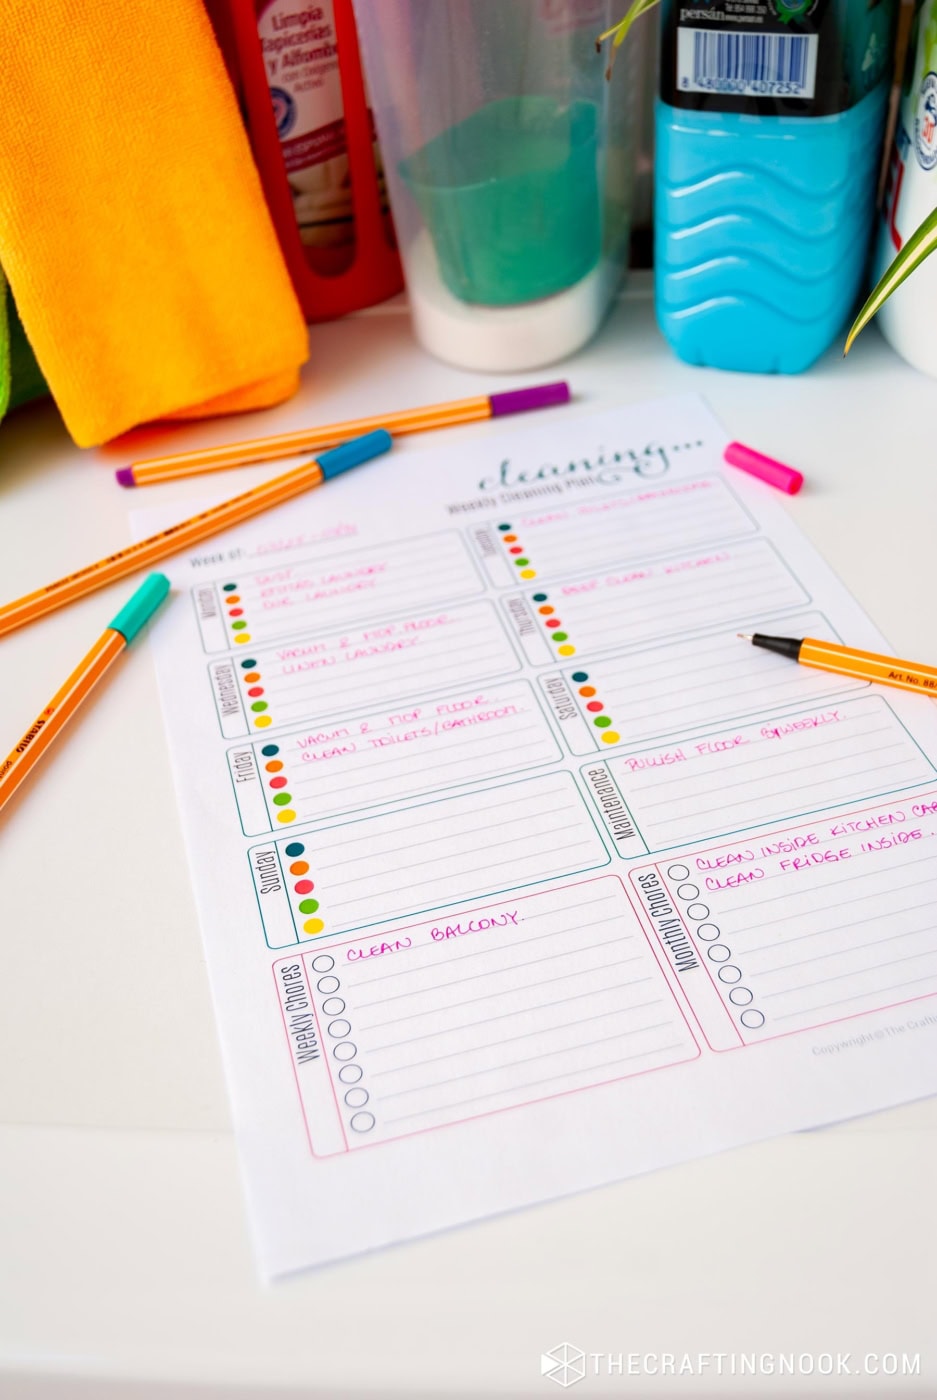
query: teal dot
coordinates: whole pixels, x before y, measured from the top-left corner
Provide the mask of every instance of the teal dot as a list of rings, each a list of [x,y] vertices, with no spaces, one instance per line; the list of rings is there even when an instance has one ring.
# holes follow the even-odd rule
[[[555,642],[565,642],[568,638],[568,634],[560,630],[552,632],[552,640]]]
[[[547,594],[540,592],[533,594],[533,601],[540,603],[547,602]]]
[[[266,701],[259,700],[252,703],[251,710],[258,713],[267,709],[268,705]]]
[[[274,757],[279,751],[279,746],[275,744],[268,744],[262,747],[261,752],[265,757]]]
[[[582,671],[579,671],[572,673],[572,680],[578,683],[586,682],[589,679],[588,674]]]
[[[319,902],[313,898],[301,900],[298,906],[299,911],[304,914],[310,914],[316,912],[319,907]]]
[[[608,727],[611,723],[610,718],[604,715],[599,715],[593,720],[594,726],[601,728]]]
[[[247,624],[242,618],[231,623],[232,630],[238,631],[246,628]]]
[[[243,660],[241,663],[242,668],[245,669],[250,670],[255,668],[257,664],[256,659],[250,658],[252,659]]]
[[[300,842],[292,842],[285,847],[286,855],[292,858],[297,857],[303,854],[305,850],[304,844]]]
[[[501,523],[498,527],[500,531],[506,532],[511,530],[511,525]]]
[[[529,559],[522,557],[514,559],[514,563],[516,567],[525,567],[529,565]]]
[[[235,591],[237,587],[236,583],[226,583],[223,587],[223,591],[230,592]]]
[[[278,806],[284,806],[291,802],[292,798],[290,794],[285,792],[280,792],[275,795],[273,799],[274,804]]]

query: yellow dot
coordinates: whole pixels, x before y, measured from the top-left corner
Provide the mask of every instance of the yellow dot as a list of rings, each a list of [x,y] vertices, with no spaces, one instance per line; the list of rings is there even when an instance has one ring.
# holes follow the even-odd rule
[[[520,577],[524,579],[532,579],[536,577],[536,571],[532,569],[524,569],[520,571]]]
[[[296,816],[295,810],[287,809],[283,809],[277,812],[277,820],[282,823],[289,823],[295,820]]]
[[[310,935],[314,935],[320,933],[324,928],[324,922],[318,918],[310,918],[304,922],[303,926],[304,932]]]
[[[570,656],[575,654],[575,646],[568,644],[564,644],[559,647],[558,650],[559,655],[564,656]]]
[[[248,643],[252,640],[250,635],[241,631],[234,639],[236,644],[244,644]]]
[[[262,728],[268,727],[272,722],[270,715],[259,715],[254,720],[255,727]]]
[[[609,744],[620,742],[620,734],[610,730],[605,730],[601,736],[603,742]]]

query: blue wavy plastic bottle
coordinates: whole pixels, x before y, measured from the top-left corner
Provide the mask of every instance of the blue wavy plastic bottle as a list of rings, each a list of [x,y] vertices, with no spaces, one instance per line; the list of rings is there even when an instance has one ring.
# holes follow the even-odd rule
[[[896,0],[699,0],[692,5],[671,0],[664,9],[660,96],[656,111],[655,196],[655,298],[659,325],[677,355],[688,362],[732,370],[796,373],[809,367],[840,334],[863,286],[890,83]]]

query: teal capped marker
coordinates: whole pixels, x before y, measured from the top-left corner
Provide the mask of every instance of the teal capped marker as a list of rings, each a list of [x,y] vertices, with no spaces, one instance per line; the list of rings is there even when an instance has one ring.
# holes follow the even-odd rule
[[[162,573],[154,573],[149,576],[126,604],[122,607],[109,624],[109,629],[121,634],[127,644],[131,641],[165,599],[170,591],[170,580]]]
[[[128,644],[166,598],[170,588],[169,579],[157,572],[149,576],[115,617],[87,654],[69,676],[12,751],[0,765],[0,809],[4,805],[111,666],[125,651]]]

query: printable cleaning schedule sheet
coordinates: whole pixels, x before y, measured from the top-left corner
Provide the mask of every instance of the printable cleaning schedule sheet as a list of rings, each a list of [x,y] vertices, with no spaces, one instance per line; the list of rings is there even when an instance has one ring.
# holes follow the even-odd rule
[[[771,489],[721,464],[726,435],[701,401],[685,397],[594,416],[543,415],[527,431],[399,449],[172,562],[175,595],[153,639],[260,1264],[270,1277],[789,1130],[815,1126],[937,1092],[937,718],[932,700],[807,668],[739,641],[737,632],[811,636],[887,652],[887,644],[787,516]],[[140,535],[178,516],[139,512]]]

